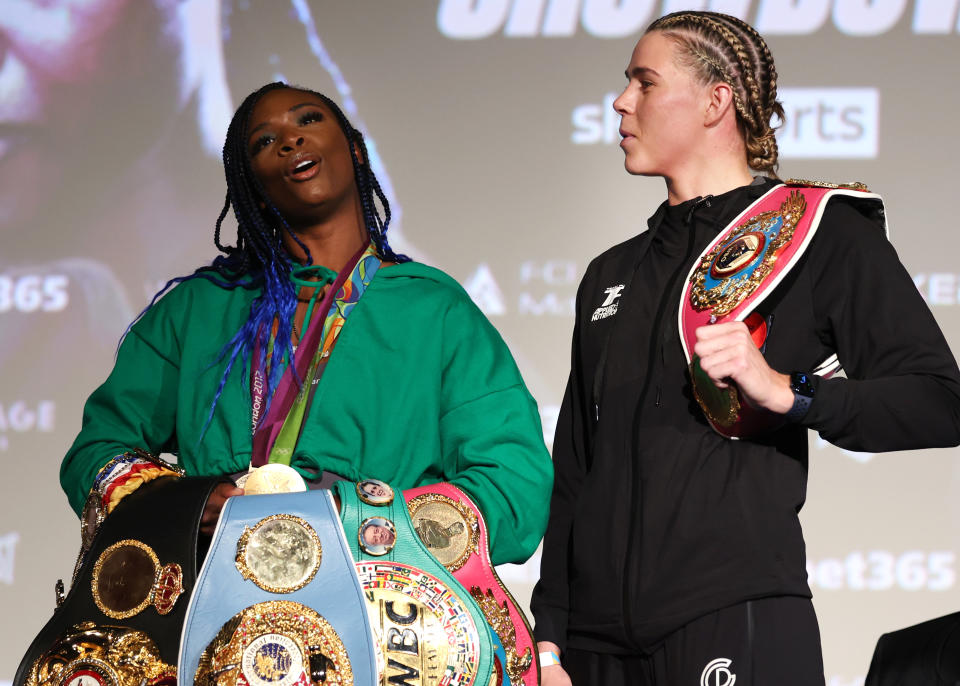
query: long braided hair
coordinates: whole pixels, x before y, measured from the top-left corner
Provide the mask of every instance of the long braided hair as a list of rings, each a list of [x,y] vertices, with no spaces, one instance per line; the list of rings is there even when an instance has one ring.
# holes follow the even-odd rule
[[[190,275],[173,279],[155,296],[144,312],[173,284],[195,278],[203,278],[225,288],[260,289],[260,294],[252,301],[248,318],[221,350],[216,362],[227,361],[201,436],[209,424],[233,366],[240,358],[244,377],[253,351],[259,350],[259,369],[267,369],[267,352],[273,337],[270,371],[266,379],[267,408],[285,367],[282,362],[292,360],[292,329],[297,300],[297,291],[289,276],[294,266],[282,243],[284,234],[291,236],[306,253],[308,265],[313,263],[309,250],[299,239],[267,195],[252,169],[247,139],[252,111],[263,95],[274,90],[287,88],[307,93],[320,99],[335,116],[350,148],[354,175],[361,203],[365,227],[379,257],[384,261],[407,262],[410,258],[392,251],[386,236],[391,216],[389,203],[368,161],[369,157],[361,132],[352,126],[338,105],[322,93],[274,81],[260,88],[246,97],[237,109],[229,125],[223,149],[223,162],[227,188],[226,199],[215,225],[214,242],[221,254],[209,265],[200,268]],[[237,239],[234,246],[221,243],[221,225],[232,207],[237,223]]]
[[[766,172],[775,177],[778,164],[778,148],[771,120],[774,115],[783,123],[785,110],[777,99],[777,73],[772,55],[762,36],[749,24],[729,15],[705,11],[682,11],[666,15],[652,22],[645,32],[658,31],[671,38],[679,45],[682,60],[704,86],[722,81],[732,88],[738,126],[744,139],[748,165],[754,170]]]

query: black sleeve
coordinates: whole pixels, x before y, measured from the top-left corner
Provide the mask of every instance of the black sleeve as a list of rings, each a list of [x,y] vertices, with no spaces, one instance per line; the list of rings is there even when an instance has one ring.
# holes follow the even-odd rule
[[[885,678],[887,669],[884,659],[884,648],[889,639],[890,634],[883,634],[878,641],[874,651],[869,669],[864,686],[882,686],[886,680]]]
[[[535,637],[537,641],[552,641],[565,650],[569,604],[569,543],[579,487],[585,477],[586,471],[588,388],[584,379],[579,344],[582,283],[577,296],[577,322],[574,330],[571,370],[558,419],[553,447],[554,479],[549,518],[543,545],[540,578],[533,592],[530,607],[535,619]]]
[[[817,381],[813,403],[803,423],[840,448],[873,452],[960,445],[960,371],[940,329],[894,249],[877,225],[847,204],[835,201],[829,208],[808,253],[813,281],[813,304],[819,336],[826,346],[836,351],[847,377]]]

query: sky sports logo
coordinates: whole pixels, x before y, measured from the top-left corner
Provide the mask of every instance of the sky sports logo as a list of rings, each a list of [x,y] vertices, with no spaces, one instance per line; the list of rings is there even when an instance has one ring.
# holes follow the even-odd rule
[[[807,35],[832,26],[842,33],[855,36],[872,36],[884,34],[906,17],[914,34],[939,35],[960,32],[958,18],[959,0],[599,0],[440,0],[437,15],[438,30],[447,37],[458,40],[477,40],[501,34],[509,38],[561,37],[574,36],[580,28],[587,34],[600,38],[620,38],[639,33],[656,17],[675,11],[689,9],[707,9],[733,15],[752,23],[763,35]]]
[[[879,118],[879,90],[872,88],[780,88],[778,95],[784,106],[786,121],[777,131],[777,135],[780,157],[784,159],[865,159],[876,158],[878,154]],[[608,93],[601,102],[580,105],[574,108],[571,117],[572,128],[571,142],[578,145],[619,144],[620,116],[612,109],[616,94]]]

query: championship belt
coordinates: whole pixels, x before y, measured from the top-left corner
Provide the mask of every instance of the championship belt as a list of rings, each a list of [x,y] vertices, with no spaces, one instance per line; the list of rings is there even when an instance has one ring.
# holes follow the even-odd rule
[[[536,646],[528,621],[516,601],[497,576],[490,558],[488,532],[481,510],[463,491],[450,483],[439,483],[403,491],[414,528],[424,545],[455,577],[477,602],[504,649],[495,656],[500,662],[499,671],[504,671],[511,685],[536,686],[539,682],[539,664],[534,658]]]
[[[186,615],[179,658],[180,684],[203,686],[308,686],[314,684],[373,686],[377,679],[375,647],[363,595],[330,491],[321,491],[231,497],[225,504]]]
[[[99,626],[91,622],[84,622],[70,628],[32,667],[25,681],[27,686],[176,686],[176,669],[160,659],[158,647],[145,633],[125,627],[113,626]]]
[[[813,239],[828,203],[835,199],[852,204],[886,231],[883,200],[860,183],[837,185],[789,179],[785,184],[777,185],[748,207],[708,245],[691,269],[682,294],[679,311],[681,339],[690,371],[693,392],[712,427],[723,436],[737,438],[770,430],[781,418],[777,415],[752,408],[741,400],[735,385],[719,390],[700,366],[698,356],[693,353],[697,327],[727,321],[745,321],[756,345],[762,348],[766,338],[766,322],[755,310],[798,263]],[[818,365],[815,374],[828,377],[841,367],[835,355]]]
[[[478,606],[457,581],[424,547],[414,529],[405,502],[395,501],[392,488],[381,481],[369,479],[356,484],[342,481],[333,485],[341,501],[341,518],[356,561],[356,567],[366,594],[367,606],[380,642],[382,657],[380,685],[403,684],[422,686],[489,686],[502,683],[502,676],[495,672],[491,633]]]
[[[180,634],[186,614],[187,599],[195,584],[197,564],[197,537],[199,523],[208,495],[221,478],[185,478],[163,477],[145,484],[121,500],[112,513],[104,519],[92,540],[87,540],[69,592],[26,652],[14,681],[19,686],[156,686],[175,682]]]

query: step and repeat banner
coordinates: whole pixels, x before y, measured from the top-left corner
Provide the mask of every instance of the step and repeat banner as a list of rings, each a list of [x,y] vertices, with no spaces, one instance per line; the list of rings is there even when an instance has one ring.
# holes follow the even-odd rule
[[[611,108],[636,38],[658,14],[684,8],[713,9],[743,17],[767,36],[778,65],[787,118],[779,133],[782,177],[863,181],[887,199],[893,242],[956,351],[960,349],[960,235],[957,218],[959,0],[419,0],[415,2],[280,0],[0,0],[0,677],[9,682],[29,641],[53,611],[56,579],[68,580],[79,544],[79,525],[58,485],[59,462],[78,430],[84,398],[107,376],[120,334],[162,283],[213,259],[213,228],[226,191],[218,154],[229,118],[239,99],[265,82],[280,78],[328,93],[368,137],[372,161],[394,208],[394,247],[455,275],[503,334],[540,405],[545,440],[551,441],[567,373],[576,287],[591,257],[645,228],[645,220],[666,197],[662,180],[627,176],[618,144],[619,118]],[[802,514],[808,545],[808,572],[822,626],[828,685],[860,684],[879,634],[960,609],[960,452],[953,450],[874,455],[841,451],[811,435],[809,500]],[[501,570],[514,592],[526,600],[538,575],[539,558]]]

